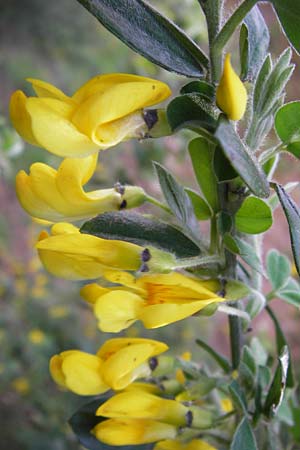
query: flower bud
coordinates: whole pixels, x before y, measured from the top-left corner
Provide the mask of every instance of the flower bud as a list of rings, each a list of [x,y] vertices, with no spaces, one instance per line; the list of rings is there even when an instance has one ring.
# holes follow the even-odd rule
[[[230,120],[236,121],[240,120],[243,116],[245,112],[247,103],[247,92],[242,82],[233,69],[231,65],[230,58],[231,54],[227,54],[225,59],[223,73],[218,87],[216,93],[216,98],[218,107],[227,115]]]

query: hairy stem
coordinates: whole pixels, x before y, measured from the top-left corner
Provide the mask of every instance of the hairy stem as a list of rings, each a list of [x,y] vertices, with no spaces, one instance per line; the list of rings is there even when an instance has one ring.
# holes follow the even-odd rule
[[[217,81],[219,79],[221,71],[221,59],[222,51],[227,43],[242,21],[247,14],[259,0],[244,0],[239,6],[225,24],[221,30],[217,35],[212,43],[211,48],[211,61],[214,61],[214,81]]]

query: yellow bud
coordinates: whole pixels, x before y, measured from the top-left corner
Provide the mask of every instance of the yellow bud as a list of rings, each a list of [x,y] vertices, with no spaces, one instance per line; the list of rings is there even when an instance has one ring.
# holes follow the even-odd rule
[[[230,58],[231,54],[227,54],[225,60],[223,72],[216,94],[217,104],[220,109],[227,115],[230,120],[236,121],[240,120],[243,116],[245,112],[247,103],[247,92],[242,82],[233,69],[231,65]]]

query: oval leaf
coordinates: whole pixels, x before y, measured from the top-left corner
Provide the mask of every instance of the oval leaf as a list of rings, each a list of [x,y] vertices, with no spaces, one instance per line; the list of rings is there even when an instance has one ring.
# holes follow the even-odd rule
[[[299,1],[295,0],[272,0],[273,4],[279,20],[288,39],[298,54],[300,54],[300,30],[299,26],[300,18],[300,5]]]
[[[200,81],[193,81],[182,87],[180,91],[181,94],[196,93],[204,97],[208,100],[211,101],[214,99],[215,95],[215,89],[213,85],[212,84],[202,80],[198,80]]]
[[[183,234],[178,230],[170,225],[144,217],[140,214],[132,212],[110,212],[99,215],[83,224],[80,230],[83,233],[94,235],[106,239],[111,239],[122,240],[140,245],[144,247],[151,246],[156,247],[169,252],[180,258],[186,258],[198,256],[200,252],[199,248]]]
[[[213,132],[216,128],[217,124],[217,116],[213,107],[196,93],[190,93],[192,94],[187,94],[177,97],[170,102],[167,108],[167,116],[172,130],[176,131],[182,128],[187,128],[196,127]]]
[[[193,206],[195,215],[198,220],[207,220],[211,218],[212,216],[212,212],[209,206],[203,198],[196,192],[190,189],[186,188],[185,189],[185,190],[189,197]]]
[[[254,234],[258,234],[263,232],[270,228],[273,222],[272,217],[272,211],[270,207],[262,200],[258,198],[254,197],[249,197],[244,200],[242,205],[236,214],[235,219],[235,223],[237,230],[243,233]]]
[[[215,144],[202,137],[198,137],[189,143],[189,152],[192,162],[196,178],[201,189],[206,199],[213,210],[218,212],[219,208],[218,191],[217,179],[214,171],[213,164],[215,148]]]
[[[247,149],[234,129],[232,125],[224,115],[222,115],[219,122],[215,135],[221,146],[225,155],[240,176],[254,194],[259,197],[269,197],[269,184],[265,174],[255,158]]]
[[[244,417],[238,426],[234,435],[233,440],[230,447],[230,450],[257,450],[257,446],[254,434],[247,418],[245,417]]]
[[[199,77],[203,74],[203,70],[208,64],[207,58],[195,42],[188,37],[179,27],[164,16],[147,3],[142,0],[103,0],[78,0],[89,12],[97,18],[99,22],[128,46],[152,62],[168,70],[190,77]]]
[[[273,290],[276,291],[281,288],[285,285],[290,275],[291,271],[291,266],[289,261],[287,257],[280,254],[277,250],[273,249],[267,254],[266,264],[268,276],[272,286]]]
[[[288,145],[287,146],[286,150],[292,154],[296,157],[300,159],[300,102],[291,102],[281,107],[278,111],[275,117],[275,128],[278,136],[284,144]]]

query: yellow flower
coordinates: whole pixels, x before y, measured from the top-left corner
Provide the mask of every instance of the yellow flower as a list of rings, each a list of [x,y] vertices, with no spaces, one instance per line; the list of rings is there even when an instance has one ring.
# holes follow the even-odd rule
[[[202,440],[196,439],[194,439],[187,443],[181,442],[177,440],[167,440],[159,442],[156,444],[153,450],[217,450],[216,448],[210,445],[206,442]]]
[[[98,440],[106,444],[118,446],[127,445],[136,445],[155,442],[164,439],[175,439],[177,432],[176,426],[148,419],[132,419],[124,418],[122,419],[111,419],[105,420],[96,425],[92,431],[92,432]]]
[[[68,316],[70,312],[69,308],[67,306],[63,306],[57,305],[59,306],[51,306],[49,309],[49,314],[51,318],[59,319]]]
[[[40,258],[45,268],[53,275],[67,279],[78,280],[99,278],[105,270],[109,269],[118,270],[116,269],[136,271],[142,267],[144,247],[124,241],[104,239],[91,235],[80,233],[78,228],[68,223],[57,223],[51,228],[51,237],[44,230],[40,235],[38,243],[36,245]],[[160,271],[169,270],[174,263],[173,256],[160,250],[149,247],[150,253],[148,252],[150,260],[147,263],[147,269]]]
[[[24,377],[18,377],[13,380],[11,384],[14,390],[20,394],[22,394],[23,395],[28,393],[30,389],[30,385],[28,379]]]
[[[136,379],[151,375],[151,370],[148,363],[148,359],[161,353],[168,349],[167,345],[161,342],[147,339],[137,338],[119,338],[106,341],[103,346],[99,349],[96,355],[92,355],[78,350],[69,350],[53,356],[50,361],[50,371],[53,378],[58,384],[66,388],[79,395],[95,395],[103,393],[110,389],[119,390],[123,389]]]
[[[225,398],[221,400],[221,407],[224,412],[228,413],[234,410],[232,402],[230,398]]]
[[[230,59],[231,55],[227,53],[225,60],[223,73],[217,90],[216,95],[217,104],[222,111],[227,115],[230,120],[236,121],[240,120],[243,116],[245,112],[247,103],[247,92],[242,82],[238,76],[233,69],[231,65]]]
[[[31,166],[29,176],[23,170],[18,173],[16,179],[16,190],[18,198],[22,206],[29,214],[35,218],[56,222],[65,220],[74,221],[88,218],[104,212],[118,210],[122,208],[131,208],[141,205],[145,200],[145,194],[142,188],[131,186],[124,187],[124,192],[118,192],[118,189],[104,189],[93,191],[86,193],[83,189],[83,185],[88,182],[95,170],[97,163],[97,155],[93,155],[85,158],[67,158],[62,162],[57,170],[43,163],[36,163]]]
[[[82,157],[90,155],[102,149],[106,149],[133,137],[143,137],[147,129],[142,113],[142,109],[158,103],[166,99],[171,93],[167,85],[159,81],[144,77],[127,74],[106,74],[96,76],[85,84],[71,97],[66,96],[63,92],[54,86],[43,81],[29,78],[37,97],[27,97],[21,90],[17,91],[12,95],[10,105],[10,113],[13,124],[19,134],[30,144],[42,147],[55,154],[65,157]]]
[[[92,430],[98,440],[111,445],[123,445],[140,444],[159,441],[163,439],[175,439],[182,429],[182,427],[193,427],[197,429],[212,427],[212,413],[193,406],[186,406],[174,400],[159,397],[148,392],[143,389],[132,389],[113,396],[100,406],[95,414],[109,419],[101,422]]]
[[[146,328],[158,328],[185,318],[194,314],[212,303],[217,303],[225,300],[207,288],[208,283],[175,272],[163,275],[144,275],[137,279],[128,273],[105,271],[105,277],[111,281],[123,285],[123,287],[104,288],[94,283],[84,286],[80,291],[84,299],[94,304],[94,313],[99,321],[99,327],[102,331],[111,332],[118,332],[128,327],[137,320],[141,320]]]
[[[31,343],[39,345],[40,344],[45,340],[45,335],[42,330],[35,328],[37,329],[32,329],[28,334],[28,338]]]
[[[165,399],[144,391],[144,390],[135,389],[128,392],[123,392],[113,396],[99,407],[96,412],[96,415],[109,418],[114,418],[149,419],[171,424],[178,426],[183,426],[187,424],[189,408],[174,400]]]

